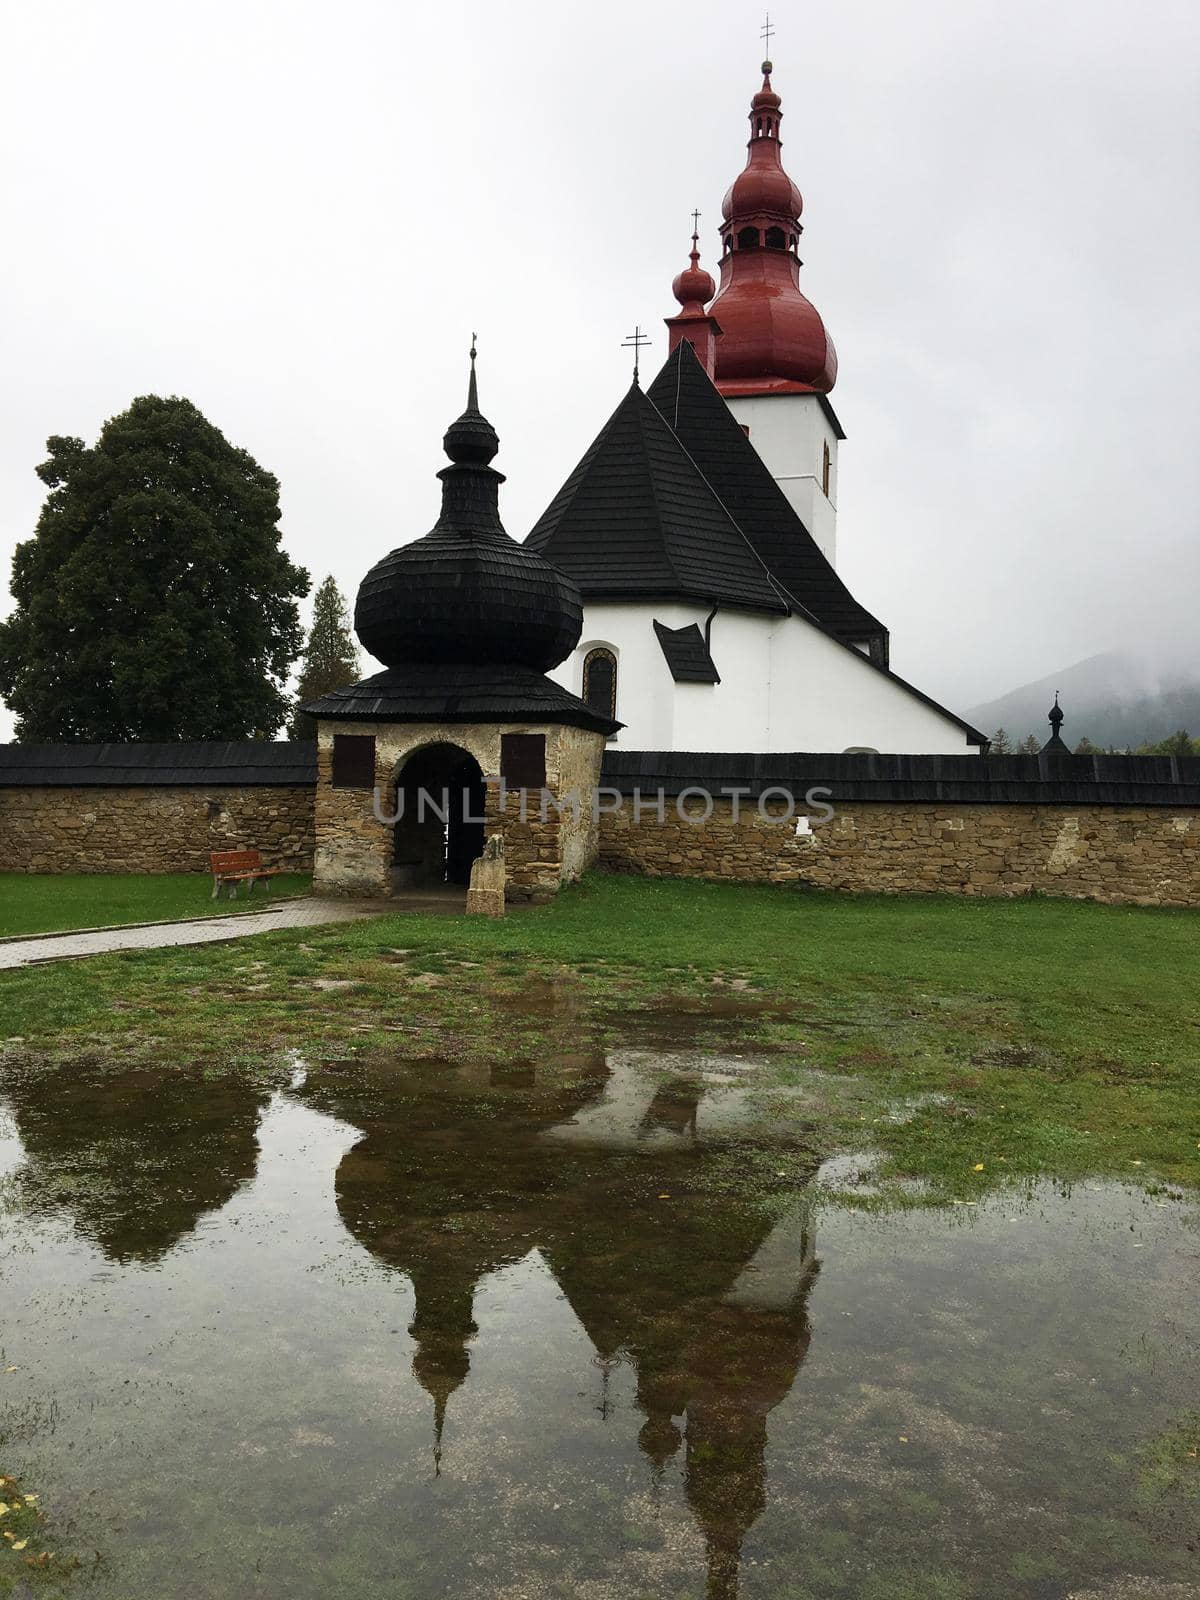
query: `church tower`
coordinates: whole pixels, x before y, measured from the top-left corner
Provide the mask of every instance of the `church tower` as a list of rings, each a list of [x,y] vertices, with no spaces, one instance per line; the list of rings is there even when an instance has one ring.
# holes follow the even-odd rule
[[[714,382],[772,475],[828,560],[835,565],[838,445],[845,436],[828,397],[837,378],[837,357],[823,319],[799,287],[802,194],[784,169],[781,158],[781,99],[771,85],[772,62],[765,60],[761,89],[752,97],[747,163],[724,197],[719,290],[708,311],[721,331],[715,342]]]

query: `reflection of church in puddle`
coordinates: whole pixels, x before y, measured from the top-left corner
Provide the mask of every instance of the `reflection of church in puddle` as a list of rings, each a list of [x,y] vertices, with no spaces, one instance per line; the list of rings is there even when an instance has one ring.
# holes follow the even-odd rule
[[[739,1152],[738,1122],[746,1115],[746,1091],[695,1075],[663,1079],[620,1057],[581,1060],[568,1078],[544,1088],[531,1072],[482,1067],[432,1068],[415,1097],[389,1104],[375,1083],[347,1089],[323,1075],[309,1085],[305,1099],[365,1130],[365,1137],[342,1158],[336,1182],[338,1212],[349,1231],[380,1260],[410,1277],[415,1292],[413,1372],[434,1403],[436,1467],[451,1470],[441,1451],[453,1436],[453,1397],[469,1382],[476,1288],[487,1275],[538,1252],[590,1339],[603,1374],[623,1360],[636,1372],[636,1403],[644,1418],[637,1440],[655,1482],[681,1450],[686,1499],[706,1538],[709,1595],[735,1595],[742,1540],[765,1506],[767,1417],[790,1391],[811,1337],[804,1304],[816,1267],[812,1234],[803,1213],[776,1217],[746,1195],[747,1184],[719,1181]]]
[[[468,1418],[476,1290],[488,1275],[536,1254],[550,1272],[593,1346],[607,1404],[609,1375],[623,1362],[636,1374],[637,1438],[651,1485],[659,1485],[673,1462],[681,1469],[686,1500],[706,1539],[709,1596],[735,1595],[742,1539],[764,1509],[768,1415],[787,1396],[808,1348],[807,1294],[817,1266],[804,1203],[780,1214],[762,1199],[774,1182],[786,1200],[813,1170],[793,1118],[780,1138],[750,1137],[750,1092],[724,1060],[618,1052],[557,1061],[545,1074],[528,1067],[426,1065],[314,1069],[298,1097],[312,1109],[363,1131],[342,1157],[334,1179],[338,1215],[351,1236],[380,1262],[410,1278],[415,1296],[412,1371],[431,1399],[436,1466],[452,1475],[455,1413]],[[265,1088],[235,1077],[213,1081],[161,1069],[107,1071],[74,1062],[51,1083],[14,1080],[4,1088],[25,1157],[16,1173],[22,1203],[31,1213],[70,1215],[76,1232],[114,1262],[133,1269],[159,1264],[255,1179]]]

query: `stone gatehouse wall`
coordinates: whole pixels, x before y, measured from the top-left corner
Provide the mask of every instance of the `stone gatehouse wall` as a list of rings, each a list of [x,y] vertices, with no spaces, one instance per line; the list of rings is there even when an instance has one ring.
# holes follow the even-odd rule
[[[363,722],[320,718],[318,734],[316,801],[317,847],[313,886],[321,893],[390,897],[396,890],[392,874],[394,838],[392,825],[378,819],[371,790],[332,786],[333,739],[337,734],[372,735],[375,741],[375,782],[384,816],[395,815],[397,780],[406,762],[428,745],[451,744],[473,756],[485,776],[499,772],[502,733],[516,731],[516,725]],[[598,830],[591,802],[604,743],[602,735],[568,725],[524,723],[519,730],[545,736],[546,788],[555,796],[576,792],[583,797],[578,816],[549,807],[543,819],[536,799],[521,813],[517,794],[509,793],[502,813],[498,785],[489,781],[485,791],[484,836],[499,832],[504,839],[506,899],[516,902],[549,899],[564,882],[578,878],[596,856]]]
[[[92,784],[0,788],[0,872],[45,873],[151,873],[208,871],[210,850],[257,847],[266,865],[300,872],[311,870],[314,850],[314,792],[312,784],[274,785],[125,785],[109,787]]]
[[[732,800],[716,799],[708,822],[696,827],[679,819],[675,795],[666,795],[662,821],[646,796],[636,819],[631,797],[601,819],[599,864],[607,870],[648,875],[809,885],[830,890],[889,893],[942,892],[972,895],[1017,896],[1034,892],[1114,903],[1200,906],[1200,805],[1157,806],[934,803],[909,800],[836,802],[834,818],[798,835],[782,801],[764,800],[765,820],[753,799],[740,803],[736,822]],[[688,795],[682,806],[699,815],[704,802]]]

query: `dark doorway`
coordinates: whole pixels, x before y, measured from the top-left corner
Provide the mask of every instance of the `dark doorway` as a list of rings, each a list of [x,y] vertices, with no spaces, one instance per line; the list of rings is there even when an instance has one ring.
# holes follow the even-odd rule
[[[394,826],[393,878],[397,887],[423,888],[443,884],[468,885],[472,863],[483,852],[485,787],[480,765],[467,751],[448,743],[436,743],[416,752],[400,769],[397,780],[397,820]]]

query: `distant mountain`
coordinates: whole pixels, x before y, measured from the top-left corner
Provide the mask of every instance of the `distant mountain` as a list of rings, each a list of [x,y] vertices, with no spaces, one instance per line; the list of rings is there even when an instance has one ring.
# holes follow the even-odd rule
[[[988,735],[1003,727],[1015,745],[1032,732],[1042,743],[1049,733],[1047,715],[1058,690],[1065,715],[1062,737],[1073,749],[1084,736],[1099,748],[1129,748],[1162,739],[1182,728],[1200,738],[1200,675],[1181,669],[1151,669],[1147,663],[1120,653],[1108,652],[1090,658],[971,709],[966,718]]]

